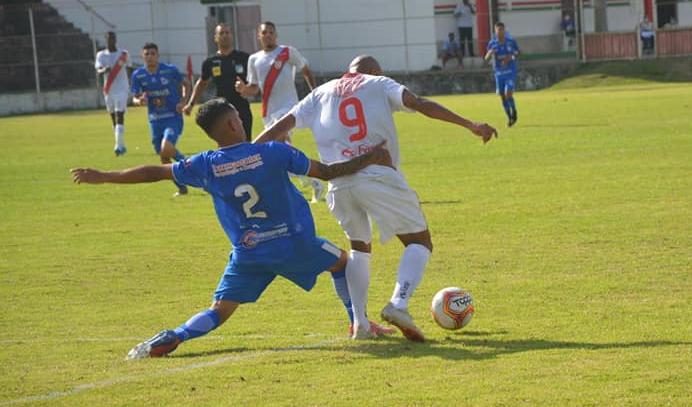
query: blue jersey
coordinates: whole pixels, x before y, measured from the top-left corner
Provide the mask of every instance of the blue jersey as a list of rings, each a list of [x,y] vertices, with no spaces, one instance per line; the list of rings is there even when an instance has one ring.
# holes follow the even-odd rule
[[[498,39],[494,37],[488,44],[487,47],[488,51],[493,50],[495,55],[494,62],[494,70],[496,76],[507,75],[515,75],[517,70],[517,64],[515,60],[510,60],[504,67],[501,60],[506,56],[515,54],[520,50],[515,40],[508,35],[505,35],[505,42],[500,43]]]
[[[148,113],[150,122],[174,117],[181,115],[176,111],[176,105],[180,103],[181,97],[179,90],[184,77],[175,66],[163,63],[159,63],[157,71],[152,75],[145,67],[141,67],[133,72],[131,80],[131,90],[133,94],[146,93],[148,100]]]
[[[190,186],[202,188],[212,196],[219,222],[233,245],[233,257],[235,261],[246,263],[275,263],[294,252],[308,241],[313,241],[315,234],[314,222],[307,202],[289,179],[288,172],[302,176],[309,171],[310,161],[301,151],[282,143],[271,142],[266,144],[254,144],[244,143],[198,154],[173,165],[173,174],[176,181]]]

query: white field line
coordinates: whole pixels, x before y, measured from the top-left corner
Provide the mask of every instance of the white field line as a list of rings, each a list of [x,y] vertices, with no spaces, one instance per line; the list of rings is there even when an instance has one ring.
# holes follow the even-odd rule
[[[65,391],[55,391],[43,394],[24,397],[0,403],[0,405],[11,405],[41,401],[46,401],[74,395],[86,391],[104,388],[123,383],[182,373],[232,362],[241,361],[258,358],[263,356],[292,351],[301,350],[319,349],[344,340],[343,338],[322,341],[312,344],[291,346],[280,348],[247,352],[240,354],[224,356],[210,361],[193,363],[183,366],[175,367],[153,372],[146,374],[123,376],[90,383],[81,384]],[[130,363],[137,363],[137,361],[133,361]]]
[[[133,346],[147,338],[139,337],[110,337],[106,338],[90,337],[76,338],[43,338],[21,339],[0,339],[0,345],[17,345],[28,344],[86,342],[133,342]],[[296,335],[273,335],[251,334],[242,334],[238,335],[234,335],[233,338],[239,339],[295,339]],[[195,338],[195,342],[202,341],[221,341],[229,338],[231,336],[215,335]],[[330,337],[333,335],[321,334],[306,334],[300,338],[323,338]]]

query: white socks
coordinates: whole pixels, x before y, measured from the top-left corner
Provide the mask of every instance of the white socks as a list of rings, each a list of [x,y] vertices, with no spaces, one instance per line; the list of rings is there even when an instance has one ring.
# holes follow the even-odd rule
[[[390,302],[398,309],[407,309],[409,300],[422,279],[423,274],[431,253],[425,246],[418,244],[410,244],[405,249],[400,261],[396,285]]]
[[[354,318],[354,326],[366,327],[369,331],[369,322],[366,315],[368,290],[370,278],[369,265],[371,254],[358,251],[351,250],[349,254],[348,262],[346,266],[346,278],[351,299]]]
[[[114,129],[115,139],[115,146],[116,148],[121,149],[125,147],[124,140],[124,125],[120,124],[116,124]]]

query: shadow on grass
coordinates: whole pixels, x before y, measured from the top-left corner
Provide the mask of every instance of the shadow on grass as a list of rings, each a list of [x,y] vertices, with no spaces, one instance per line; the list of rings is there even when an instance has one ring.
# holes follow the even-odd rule
[[[432,340],[419,344],[409,342],[400,337],[390,338],[385,341],[374,341],[350,349],[357,352],[366,353],[380,358],[419,357],[435,356],[450,360],[483,360],[495,358],[499,356],[524,352],[556,350],[560,349],[577,350],[603,350],[614,349],[647,348],[666,346],[690,346],[692,342],[660,341],[648,341],[601,343],[562,341],[555,341],[536,339],[479,339],[476,335],[469,332],[463,335],[448,337],[443,340]],[[469,336],[476,336],[473,338],[466,338]]]
[[[224,355],[231,357],[236,354],[240,359],[252,353],[275,353],[309,351],[323,351],[354,352],[368,354],[379,358],[422,357],[434,356],[450,360],[480,360],[493,359],[499,356],[525,352],[546,351],[562,349],[573,350],[596,350],[643,348],[652,348],[664,346],[691,346],[692,342],[684,341],[647,341],[602,343],[567,341],[555,341],[540,339],[515,339],[489,338],[508,334],[508,331],[467,331],[457,334],[452,334],[441,340],[434,339],[421,343],[410,342],[400,336],[389,336],[372,341],[352,342],[345,338],[332,339],[311,344],[259,349],[251,349],[243,346],[199,352],[177,353],[170,356],[176,359],[182,359]]]

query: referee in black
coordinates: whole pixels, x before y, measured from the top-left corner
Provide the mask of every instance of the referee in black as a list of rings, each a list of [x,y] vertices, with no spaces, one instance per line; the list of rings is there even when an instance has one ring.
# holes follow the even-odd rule
[[[224,98],[235,106],[243,123],[247,141],[251,141],[253,119],[248,100],[241,96],[235,89],[235,83],[238,77],[246,81],[249,54],[233,49],[233,37],[230,29],[226,24],[220,23],[215,27],[214,40],[218,48],[217,54],[206,59],[202,65],[202,74],[195,84],[190,100],[184,108],[185,115],[190,115],[193,106],[206,89],[211,79],[214,83],[217,91],[217,96]]]

